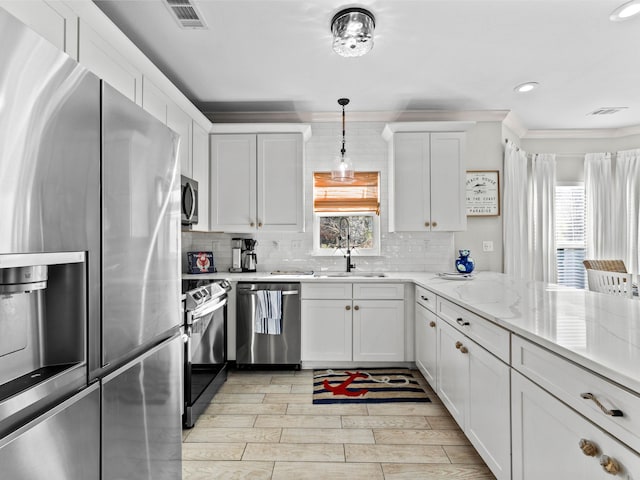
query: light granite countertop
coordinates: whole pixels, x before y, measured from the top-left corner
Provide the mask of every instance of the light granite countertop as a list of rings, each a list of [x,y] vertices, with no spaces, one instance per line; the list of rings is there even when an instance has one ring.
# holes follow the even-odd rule
[[[272,275],[267,272],[248,273],[186,274],[182,278],[209,279],[225,278],[234,281],[366,282],[388,282],[392,281],[411,282],[424,287],[511,331],[625,387],[640,396],[640,300],[622,298],[540,282],[519,280],[504,274],[492,272],[477,272],[472,280],[445,280],[430,272],[385,272],[387,277],[377,278],[358,277],[356,271],[352,277],[326,277],[318,278],[308,275]]]

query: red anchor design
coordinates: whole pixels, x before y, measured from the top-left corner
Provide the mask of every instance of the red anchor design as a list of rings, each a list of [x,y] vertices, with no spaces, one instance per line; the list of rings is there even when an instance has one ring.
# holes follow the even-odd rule
[[[349,378],[344,381],[340,384],[334,387],[330,385],[328,379],[324,379],[323,384],[325,389],[332,392],[335,395],[343,395],[352,397],[365,395],[369,391],[366,389],[352,390],[348,390],[347,387],[354,381],[358,378],[366,379],[369,376],[358,372],[353,373],[346,371],[345,373],[349,375]]]

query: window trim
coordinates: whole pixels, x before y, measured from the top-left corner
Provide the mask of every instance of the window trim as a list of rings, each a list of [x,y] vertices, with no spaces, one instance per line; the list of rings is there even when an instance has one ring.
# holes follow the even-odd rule
[[[324,249],[320,248],[320,217],[339,217],[362,216],[368,216],[373,218],[373,239],[374,247],[369,249],[359,248],[354,248],[350,251],[352,256],[380,256],[380,216],[374,212],[368,211],[363,212],[314,212],[313,227],[313,256],[320,256],[331,257],[336,256],[341,257],[345,254],[345,250],[341,248],[332,249]]]

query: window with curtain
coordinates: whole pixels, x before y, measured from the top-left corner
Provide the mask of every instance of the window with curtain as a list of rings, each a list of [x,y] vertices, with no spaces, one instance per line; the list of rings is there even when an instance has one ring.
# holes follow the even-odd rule
[[[314,172],[313,204],[314,214],[314,252],[319,255],[342,255],[346,249],[347,225],[343,218],[347,219],[350,238],[350,246],[354,255],[379,255],[380,249],[380,224],[379,220],[380,202],[380,172],[355,172],[354,181],[348,183],[332,181],[330,172]]]
[[[585,257],[586,246],[585,233],[585,193],[584,184],[558,184],[556,188],[556,234],[557,272],[557,283],[578,288],[586,288],[586,274],[582,262]]]

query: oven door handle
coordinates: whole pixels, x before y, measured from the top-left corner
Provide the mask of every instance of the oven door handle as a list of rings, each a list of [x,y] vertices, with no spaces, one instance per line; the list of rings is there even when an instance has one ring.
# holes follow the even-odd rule
[[[191,312],[189,312],[191,317],[191,323],[195,323],[205,316],[215,311],[224,306],[228,304],[228,298],[225,297],[218,302],[210,302],[203,305],[197,309]]]
[[[238,290],[237,294],[244,295],[256,295],[258,290]],[[281,291],[282,295],[295,295],[299,294],[299,290],[283,290],[285,291]],[[272,291],[276,291],[278,290],[274,290]]]

